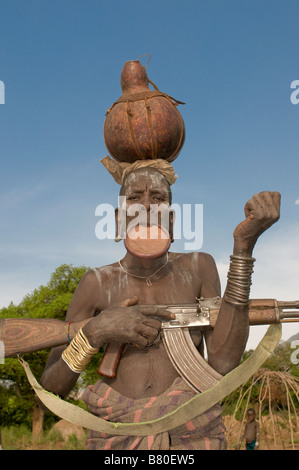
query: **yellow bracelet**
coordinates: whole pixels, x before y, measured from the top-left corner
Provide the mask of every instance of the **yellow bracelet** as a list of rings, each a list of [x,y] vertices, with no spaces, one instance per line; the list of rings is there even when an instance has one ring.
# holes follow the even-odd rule
[[[99,348],[95,348],[90,345],[88,340],[84,334],[81,328],[73,339],[70,344],[63,352],[61,357],[71,370],[76,373],[81,373],[85,368],[91,360],[94,355],[99,351]]]

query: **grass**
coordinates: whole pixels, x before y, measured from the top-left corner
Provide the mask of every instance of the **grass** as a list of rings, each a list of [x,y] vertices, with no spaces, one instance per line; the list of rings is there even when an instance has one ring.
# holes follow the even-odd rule
[[[85,450],[85,437],[79,440],[75,434],[70,435],[67,441],[64,441],[60,433],[58,432],[44,433],[37,441],[33,442],[31,431],[25,425],[6,427],[1,428],[2,446],[4,450]]]

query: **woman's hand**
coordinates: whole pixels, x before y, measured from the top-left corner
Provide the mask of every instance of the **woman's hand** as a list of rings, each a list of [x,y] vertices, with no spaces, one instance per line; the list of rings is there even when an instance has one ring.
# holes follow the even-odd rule
[[[91,319],[83,328],[84,333],[93,347],[100,347],[105,343],[113,342],[123,344],[131,344],[137,347],[142,348],[153,342],[159,333],[161,326],[161,321],[168,321],[174,318],[173,314],[165,309],[159,308],[153,305],[137,306],[138,298],[136,296],[125,300],[106,309],[97,316]]]
[[[234,255],[251,256],[252,251],[259,236],[276,222],[280,216],[280,194],[277,192],[264,191],[253,196],[246,204],[244,208],[246,219],[237,226],[234,232]]]

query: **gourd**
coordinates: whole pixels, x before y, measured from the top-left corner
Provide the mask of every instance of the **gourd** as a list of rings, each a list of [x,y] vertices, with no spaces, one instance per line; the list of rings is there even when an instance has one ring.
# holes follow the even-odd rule
[[[176,159],[184,143],[185,135],[185,128],[183,119],[177,107],[181,102],[160,91],[152,81],[147,77],[146,67],[141,64],[139,60],[125,62],[121,75],[121,82],[122,96],[107,110],[104,126],[104,140],[108,151],[112,157],[118,161],[132,163],[137,160],[161,158],[171,162]],[[153,86],[154,90],[150,90],[149,83]]]

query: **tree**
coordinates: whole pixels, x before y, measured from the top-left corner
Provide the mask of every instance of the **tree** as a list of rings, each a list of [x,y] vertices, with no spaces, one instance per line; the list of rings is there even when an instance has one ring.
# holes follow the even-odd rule
[[[18,306],[12,303],[7,307],[0,309],[0,318],[14,318],[18,317],[43,318],[56,318],[64,320],[70,301],[83,275],[89,268],[84,266],[74,267],[71,265],[63,264],[52,273],[50,280],[46,286],[42,285],[24,297]],[[3,426],[7,425],[25,423],[29,426],[32,424],[33,434],[39,434],[34,430],[42,428],[43,416],[36,404],[35,396],[28,382],[22,367],[19,363],[18,359],[13,358],[5,359],[5,364],[0,366],[0,421]],[[29,355],[25,355],[25,360],[29,362],[34,375],[39,378],[42,375],[49,352],[49,350],[35,352]]]
[[[291,337],[289,340],[284,342],[280,342],[272,354],[263,365],[263,367],[272,371],[276,371],[287,372],[295,377],[299,377],[299,367],[297,362],[292,361],[294,350],[290,341]],[[248,350],[250,351],[245,351],[242,357],[242,362],[250,356],[253,352],[253,350]]]

